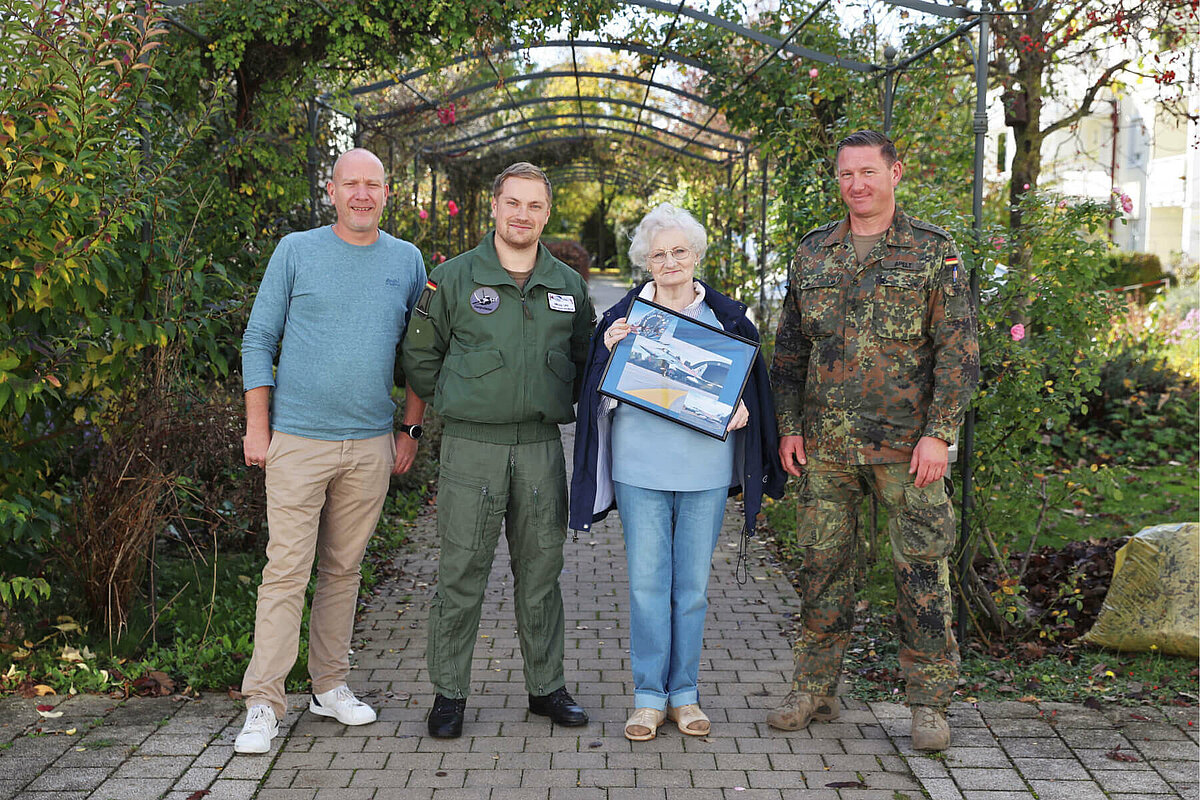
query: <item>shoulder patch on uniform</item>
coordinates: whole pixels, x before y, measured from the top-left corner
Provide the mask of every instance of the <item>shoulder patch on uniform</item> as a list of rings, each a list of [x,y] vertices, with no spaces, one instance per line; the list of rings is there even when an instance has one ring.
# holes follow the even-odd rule
[[[414,309],[415,311],[423,316],[428,317],[430,303],[438,288],[437,284],[431,280],[427,280],[426,284]]]
[[[913,217],[909,217],[909,221],[912,227],[931,232],[946,239],[951,239],[950,233],[938,226]]]

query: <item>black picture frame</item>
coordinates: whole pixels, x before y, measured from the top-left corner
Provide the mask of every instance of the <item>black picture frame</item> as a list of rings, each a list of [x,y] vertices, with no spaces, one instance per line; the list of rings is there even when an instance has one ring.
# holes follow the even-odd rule
[[[599,386],[600,393],[722,441],[728,437],[727,426],[740,400],[759,350],[757,343],[692,318],[642,298],[634,298],[626,318],[634,330],[613,348]]]

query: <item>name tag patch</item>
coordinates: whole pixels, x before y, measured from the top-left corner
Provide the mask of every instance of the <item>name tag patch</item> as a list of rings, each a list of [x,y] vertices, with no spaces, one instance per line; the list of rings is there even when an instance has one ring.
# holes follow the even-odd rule
[[[549,307],[551,310],[563,312],[576,312],[576,307],[575,299],[573,295],[552,293],[548,292],[547,297]]]
[[[490,314],[497,310],[500,302],[500,297],[497,291],[490,287],[479,287],[473,291],[470,297],[470,304],[473,310],[478,313],[484,315]]]

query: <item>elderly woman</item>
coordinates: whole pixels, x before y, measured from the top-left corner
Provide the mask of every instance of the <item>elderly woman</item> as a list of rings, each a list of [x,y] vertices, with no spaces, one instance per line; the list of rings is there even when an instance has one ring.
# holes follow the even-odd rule
[[[653,739],[666,718],[673,720],[684,735],[708,735],[711,723],[699,706],[698,673],[707,604],[706,588],[728,495],[744,491],[745,529],[750,533],[764,493],[781,496],[785,478],[777,457],[776,424],[765,365],[759,356],[728,428],[732,432],[724,442],[597,393],[610,350],[631,331],[625,316],[634,298],[640,297],[756,342],[759,332],[745,316],[746,307],[693,278],[708,246],[704,228],[686,211],[664,203],[648,213],[635,230],[629,252],[631,260],[652,277],[605,312],[593,337],[579,405],[569,527],[586,531],[616,506],[624,529],[630,589],[630,650],[634,685],[633,712],[625,725],[625,737],[636,742]]]

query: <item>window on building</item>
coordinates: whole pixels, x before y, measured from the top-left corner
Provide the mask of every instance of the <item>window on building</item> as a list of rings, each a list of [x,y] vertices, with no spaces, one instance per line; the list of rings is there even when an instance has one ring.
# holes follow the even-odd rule
[[[1159,158],[1180,155],[1186,152],[1186,122],[1172,114],[1165,108],[1159,107],[1156,112],[1153,143],[1154,157]]]

